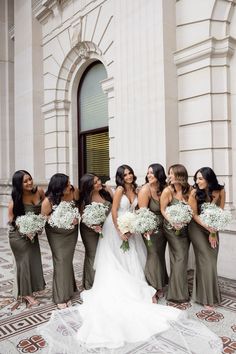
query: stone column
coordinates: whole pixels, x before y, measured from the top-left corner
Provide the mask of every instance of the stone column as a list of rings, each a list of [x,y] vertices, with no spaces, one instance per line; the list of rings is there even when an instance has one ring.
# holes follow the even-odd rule
[[[36,183],[40,183],[45,180],[44,161],[44,133],[41,106],[43,102],[43,98],[42,73],[43,75],[42,64],[41,31],[41,24],[33,17],[31,0],[16,0],[15,3],[15,61],[14,65],[15,73],[15,169],[25,169],[32,173]]]
[[[10,186],[11,176],[14,169],[15,156],[14,155],[14,91],[13,87],[14,83],[14,41],[13,43],[14,31],[13,22],[14,4],[13,0],[4,0],[0,2],[0,227],[6,227],[7,217],[7,207],[11,190]]]
[[[166,166],[178,160],[177,86],[175,68],[173,61],[173,53],[175,49],[175,5],[173,1],[140,0],[134,1],[119,0],[114,2],[114,31],[115,61],[114,66],[115,88],[115,106],[114,129],[116,133],[113,143],[114,163],[117,167],[120,163],[127,163],[134,167],[135,172],[139,177],[139,182],[143,183],[147,167],[150,163],[157,162]]]

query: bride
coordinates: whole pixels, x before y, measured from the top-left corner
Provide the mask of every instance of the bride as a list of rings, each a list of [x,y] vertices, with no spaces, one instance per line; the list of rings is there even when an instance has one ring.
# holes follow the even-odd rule
[[[99,353],[126,353],[143,352],[138,348],[150,344],[154,349],[153,353],[201,353],[216,354],[221,353],[221,340],[206,327],[199,322],[187,319],[183,311],[168,306],[156,304],[155,289],[148,285],[145,279],[144,270],[146,260],[145,247],[141,235],[137,234],[122,234],[119,230],[117,223],[118,216],[127,211],[134,211],[137,205],[136,182],[136,177],[131,167],[123,165],[116,170],[116,182],[117,186],[114,196],[111,214],[107,218],[103,227],[103,233],[104,237],[99,240],[94,266],[96,270],[94,282],[92,289],[82,292],[83,304],[58,311],[54,311],[48,323],[39,328],[40,332],[48,343],[47,352],[52,354]],[[129,250],[124,252],[120,247],[123,240],[129,241]]]

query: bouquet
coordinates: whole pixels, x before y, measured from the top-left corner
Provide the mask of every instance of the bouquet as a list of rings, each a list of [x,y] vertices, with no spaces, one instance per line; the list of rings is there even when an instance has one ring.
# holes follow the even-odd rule
[[[216,204],[212,203],[203,203],[201,207],[201,212],[199,216],[202,222],[209,227],[210,227],[218,231],[223,230],[224,230],[227,225],[231,222],[232,218],[231,212],[226,210],[224,210],[217,206]],[[210,236],[215,237],[217,235],[213,232],[214,233],[210,233]]]
[[[97,226],[102,226],[107,216],[107,213],[109,209],[110,208],[102,203],[95,202],[91,202],[93,203],[86,205],[84,211],[83,210],[82,220],[84,224],[91,228],[93,228]],[[99,232],[100,237],[103,237],[101,230]]]
[[[17,226],[20,233],[20,234],[25,235],[30,239],[32,243],[34,242],[34,238],[37,233],[41,233],[45,225],[46,219],[47,218],[40,214],[38,215],[37,215],[32,212],[29,212],[24,215],[20,216],[16,218],[16,226]]]
[[[131,233],[135,232],[134,231],[134,224],[136,217],[135,213],[127,211],[126,213],[120,215],[117,219],[117,223],[118,227],[122,234]],[[123,241],[120,247],[123,251],[124,252],[128,251],[130,247],[129,248],[129,244],[128,240],[123,240]]]
[[[157,229],[158,225],[159,225],[157,217],[154,213],[147,208],[143,207],[136,211],[136,218],[134,222],[134,231],[138,233],[144,234],[147,233],[147,240],[148,246],[152,246],[152,242],[150,238],[150,232],[151,232]]]
[[[170,206],[166,208],[166,213],[170,224],[170,228],[173,228],[173,225],[178,224],[181,228],[177,230],[175,230],[175,235],[180,235],[180,230],[181,229],[188,224],[191,220],[193,215],[193,211],[189,205],[183,202],[178,202],[180,203],[176,204]]]
[[[80,217],[78,209],[73,201],[69,202],[65,201],[61,201],[59,205],[54,205],[53,208],[53,212],[50,217],[48,221],[49,225],[53,227],[68,229],[73,229],[75,225],[74,224],[74,220],[76,219],[80,220]]]

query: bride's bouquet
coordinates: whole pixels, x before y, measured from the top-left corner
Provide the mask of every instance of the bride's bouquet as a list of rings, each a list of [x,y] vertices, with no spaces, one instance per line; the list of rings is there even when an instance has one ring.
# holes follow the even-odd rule
[[[80,215],[77,207],[75,207],[75,203],[73,201],[69,202],[65,201],[61,201],[59,205],[54,205],[53,208],[53,212],[50,216],[48,222],[50,226],[59,228],[68,229],[73,229],[75,226],[74,221],[77,219],[79,223],[80,217]]]
[[[201,212],[199,216],[201,220],[205,225],[214,229],[218,231],[224,230],[229,223],[230,223],[232,219],[232,215],[230,211],[224,210],[217,206],[216,204],[212,203],[203,203],[201,207]],[[210,233],[211,237],[216,237],[216,233]]]
[[[148,246],[152,246],[152,242],[150,237],[150,233],[151,233],[155,230],[156,230],[159,224],[157,216],[151,211],[147,208],[143,207],[136,211],[136,217],[134,221],[134,232],[144,234],[146,234],[147,242]]]
[[[176,225],[178,225],[178,229],[174,230],[176,235],[180,235],[180,230],[184,227],[191,221],[193,214],[191,207],[187,204],[183,202],[178,203],[170,206],[166,208],[166,215],[167,215],[171,230]]]
[[[85,225],[95,230],[99,230],[98,232],[101,238],[103,235],[101,231],[101,228],[103,224],[106,219],[108,210],[110,208],[102,203],[94,202],[92,202],[92,203],[85,206],[82,217],[82,220]]]
[[[117,224],[119,229],[122,234],[130,233],[134,233],[134,223],[136,219],[136,214],[128,211],[118,216],[117,220]],[[129,246],[129,241],[124,239],[120,247],[123,251],[124,252],[128,251],[130,247]]]
[[[34,241],[35,234],[42,233],[42,232],[45,225],[46,219],[47,218],[42,215],[41,214],[37,215],[32,212],[29,212],[24,215],[16,217],[16,222],[15,222],[20,234],[25,235],[30,239],[33,244]]]

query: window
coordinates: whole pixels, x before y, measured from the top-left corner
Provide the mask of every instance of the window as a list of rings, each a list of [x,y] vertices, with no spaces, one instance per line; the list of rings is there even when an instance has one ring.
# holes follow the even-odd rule
[[[103,65],[99,62],[96,62],[87,68],[81,80],[78,92],[79,134],[78,133],[79,139],[79,175],[80,177],[85,173],[89,172],[97,174],[102,180],[104,182],[109,179],[109,147],[108,124],[108,118],[107,97],[104,93],[101,86],[101,81],[106,78],[106,71]]]

